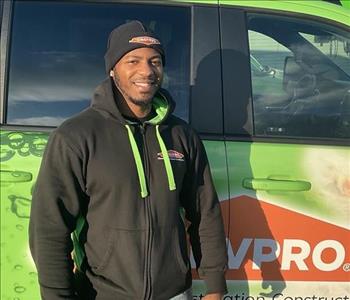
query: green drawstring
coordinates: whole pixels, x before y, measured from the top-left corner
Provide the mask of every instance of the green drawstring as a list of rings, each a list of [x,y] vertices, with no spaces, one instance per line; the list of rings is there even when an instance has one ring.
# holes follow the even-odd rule
[[[128,131],[129,140],[130,142],[135,161],[140,184],[141,192],[141,197],[144,198],[148,196],[148,192],[146,182],[144,170],[142,162],[138,148],[131,129],[129,125],[125,125]],[[163,158],[164,163],[168,179],[169,190],[172,191],[176,190],[176,185],[171,164],[167,149],[161,136],[159,130],[159,125],[156,125],[156,134]]]
[[[144,198],[148,196],[148,191],[147,189],[145,175],[143,166],[139,151],[135,140],[131,129],[129,125],[125,125],[128,131],[129,140],[131,145],[132,150],[136,165],[140,184],[141,192],[141,197]]]
[[[159,143],[163,158],[168,179],[169,189],[171,191],[176,190],[176,186],[175,182],[172,168],[168,153],[168,152],[159,131],[159,125],[156,125],[156,135]]]

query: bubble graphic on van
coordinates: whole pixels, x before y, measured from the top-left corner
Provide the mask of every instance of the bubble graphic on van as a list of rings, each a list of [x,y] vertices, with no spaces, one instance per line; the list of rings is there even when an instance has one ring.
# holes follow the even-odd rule
[[[2,170],[0,171],[1,173],[0,182],[3,183],[15,183],[28,182],[32,180],[32,175],[30,172],[20,171]]]
[[[14,289],[16,293],[20,293],[20,294],[24,292],[25,292],[26,288],[22,286],[18,285],[14,287]]]
[[[18,264],[17,263],[14,267],[15,270],[19,270],[23,269],[23,266]]]
[[[4,162],[11,159],[15,154],[16,152],[8,147],[9,146],[2,146],[1,144],[0,155],[0,162]]]
[[[24,227],[23,225],[19,224],[17,224],[16,227],[17,230],[22,231],[23,231]]]
[[[37,156],[38,157],[42,157],[45,148],[48,140],[48,135],[41,133],[32,133],[12,132],[8,133],[6,132],[1,134],[1,161],[5,161],[11,159],[14,155],[16,153],[21,156],[24,157],[31,155]]]
[[[28,228],[30,213],[31,198],[40,163],[48,138],[49,133],[33,132],[17,132],[1,131],[1,150],[0,154],[1,164],[0,170],[1,198],[1,241],[0,245],[1,249],[1,278],[5,278],[3,282],[5,283],[1,288],[1,299],[22,300],[40,299],[36,270],[29,251],[28,240]]]
[[[22,218],[28,218],[29,220],[30,214],[30,208],[31,200],[24,197],[22,197],[14,195],[10,195],[8,198],[11,202],[11,210],[17,217]]]

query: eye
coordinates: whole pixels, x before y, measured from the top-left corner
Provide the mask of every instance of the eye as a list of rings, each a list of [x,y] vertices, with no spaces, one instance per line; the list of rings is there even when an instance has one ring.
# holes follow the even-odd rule
[[[128,64],[133,65],[137,64],[138,61],[134,59],[130,59],[132,60],[128,60],[127,63]]]
[[[162,61],[159,59],[155,59],[157,60],[152,60],[152,62],[151,62],[153,66],[154,66],[158,67],[162,65]]]

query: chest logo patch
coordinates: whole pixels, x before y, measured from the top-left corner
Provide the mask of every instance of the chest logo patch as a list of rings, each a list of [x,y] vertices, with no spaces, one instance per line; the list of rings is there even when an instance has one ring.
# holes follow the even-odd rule
[[[181,153],[177,151],[173,150],[168,150],[168,155],[170,160],[177,161],[184,161],[184,155]],[[157,159],[159,160],[163,160],[163,155],[160,151],[158,154],[157,152]]]

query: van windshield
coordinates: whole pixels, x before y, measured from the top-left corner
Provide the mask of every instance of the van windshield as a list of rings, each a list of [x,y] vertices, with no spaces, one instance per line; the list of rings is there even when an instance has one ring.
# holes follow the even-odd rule
[[[299,32],[300,35],[316,48],[329,58],[339,68],[350,76],[350,33],[339,34],[325,31],[318,34]]]

